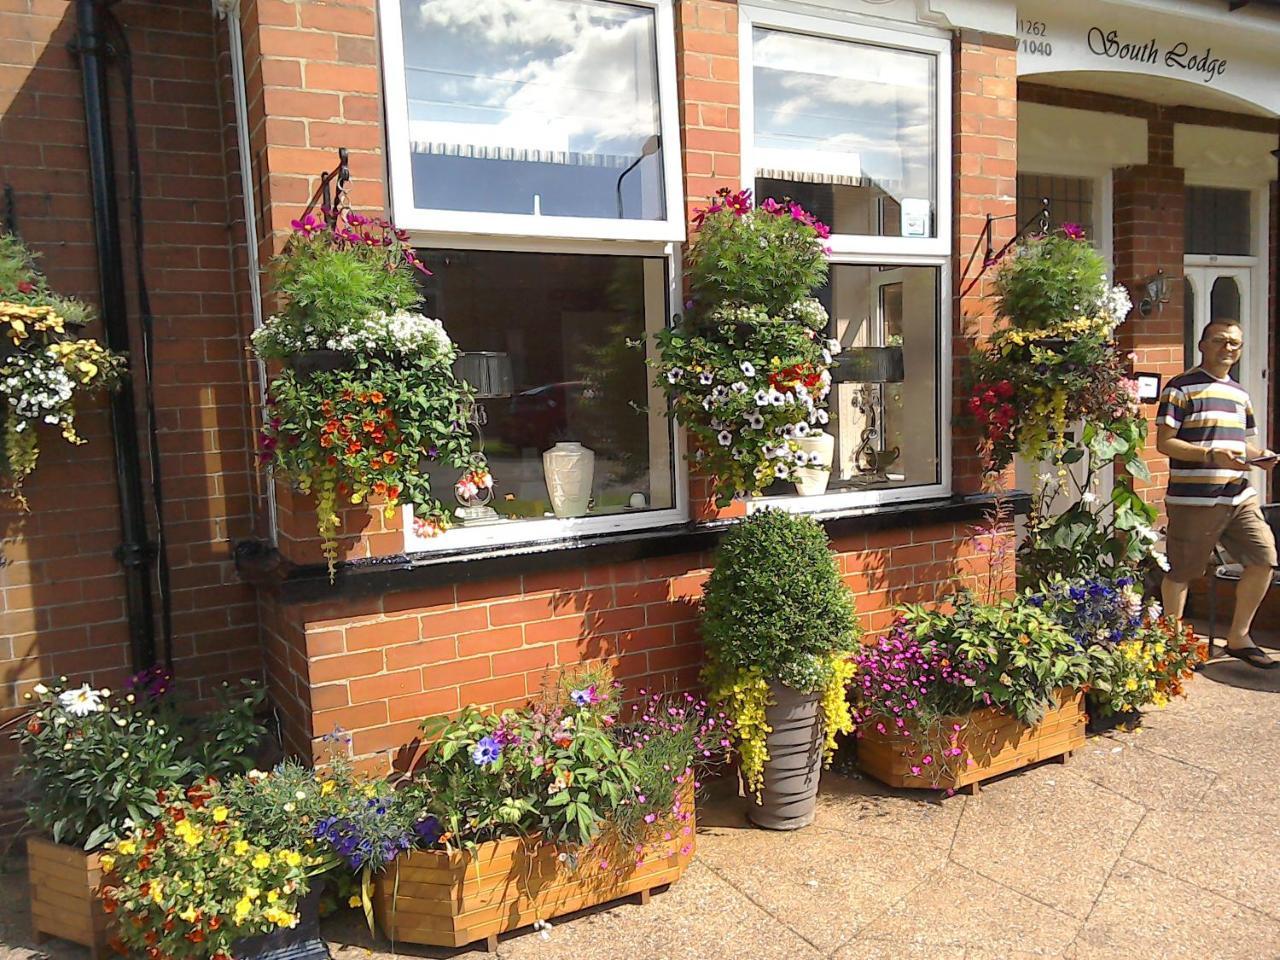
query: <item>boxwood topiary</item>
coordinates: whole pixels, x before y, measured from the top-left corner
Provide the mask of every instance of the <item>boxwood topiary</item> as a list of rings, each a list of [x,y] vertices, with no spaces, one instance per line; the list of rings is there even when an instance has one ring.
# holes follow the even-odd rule
[[[814,519],[777,510],[762,510],[739,522],[725,537],[704,595],[703,638],[714,667],[724,672],[758,668],[762,675],[806,694],[824,688],[831,676],[833,654],[852,649],[859,637],[852,598],[841,578],[825,532]]]

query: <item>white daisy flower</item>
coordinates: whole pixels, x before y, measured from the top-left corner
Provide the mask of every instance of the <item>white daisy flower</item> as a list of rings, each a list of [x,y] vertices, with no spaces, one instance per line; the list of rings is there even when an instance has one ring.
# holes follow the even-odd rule
[[[103,707],[99,692],[93,689],[86,683],[79,688],[66,691],[59,695],[59,701],[62,707],[70,714],[78,717],[101,711]]]

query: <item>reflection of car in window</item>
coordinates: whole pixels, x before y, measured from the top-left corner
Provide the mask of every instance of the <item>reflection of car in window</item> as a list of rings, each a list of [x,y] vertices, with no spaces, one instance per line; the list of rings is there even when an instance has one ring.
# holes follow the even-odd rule
[[[531,447],[541,451],[549,448],[556,442],[567,437],[569,425],[569,410],[581,401],[586,382],[579,380],[545,384],[524,391],[512,397],[505,415],[495,432],[500,439],[518,449]]]

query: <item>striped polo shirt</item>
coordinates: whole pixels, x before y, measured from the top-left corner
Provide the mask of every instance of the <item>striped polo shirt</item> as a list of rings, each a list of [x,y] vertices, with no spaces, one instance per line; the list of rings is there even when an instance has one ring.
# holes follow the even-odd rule
[[[1156,423],[1176,428],[1176,438],[1201,447],[1227,449],[1247,457],[1246,441],[1257,434],[1253,410],[1247,392],[1231,378],[1217,379],[1198,366],[1169,380],[1161,396]],[[1239,504],[1255,495],[1246,470],[1224,469],[1171,458],[1169,483],[1166,500],[1168,504],[1197,505]]]

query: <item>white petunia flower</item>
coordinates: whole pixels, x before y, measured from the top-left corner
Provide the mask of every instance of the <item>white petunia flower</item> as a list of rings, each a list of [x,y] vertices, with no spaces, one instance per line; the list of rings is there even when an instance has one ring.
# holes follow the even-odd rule
[[[705,386],[710,385],[714,382],[714,375],[709,371],[704,371],[699,374],[698,380],[700,384]]]
[[[683,369],[679,368],[674,368],[668,372],[666,376],[669,383],[674,384],[680,381],[684,375]]]
[[[793,429],[796,437],[801,438],[805,437],[810,433],[808,424],[803,422],[794,423]]]
[[[753,365],[748,361],[745,360],[740,363],[740,368],[744,376],[751,377],[755,376],[756,371]]]
[[[733,434],[726,430],[722,430],[717,436],[717,439],[720,445],[727,447],[733,442]]]
[[[786,479],[790,474],[790,469],[783,463],[779,462],[775,467],[775,476],[781,479]]]
[[[759,430],[764,427],[764,419],[761,414],[754,412],[748,416],[747,420],[748,426],[752,429]]]
[[[743,395],[749,392],[749,386],[743,382],[739,381],[732,384],[730,388],[733,393],[739,395]]]
[[[754,399],[757,406],[767,406],[770,402],[770,396],[768,392],[763,389],[755,391]]]
[[[830,419],[828,414],[825,410],[819,409],[816,412],[816,417],[819,423],[824,425],[828,423]]]

